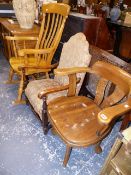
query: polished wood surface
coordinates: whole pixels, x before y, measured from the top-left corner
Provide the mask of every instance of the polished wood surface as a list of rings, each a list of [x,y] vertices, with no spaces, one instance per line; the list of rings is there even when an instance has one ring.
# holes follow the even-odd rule
[[[61,40],[61,43],[67,42],[70,37],[79,32],[83,32],[85,35],[89,43],[102,49],[106,50],[110,50],[113,48],[113,44],[111,36],[106,23],[104,19],[100,17],[91,16],[83,15],[85,14],[74,13],[70,13],[70,14],[66,22],[65,26]]]
[[[91,61],[89,66],[92,67],[98,60],[110,63],[119,67],[127,72],[131,73],[131,65],[128,63],[109,53],[108,52],[94,46],[90,45],[89,51],[92,56]],[[98,84],[99,79],[98,75],[96,78],[95,74],[86,74],[84,80],[83,84],[82,85],[80,90],[79,95],[85,96],[89,96],[93,99],[95,97],[97,84]],[[48,121],[45,116],[47,115],[46,110],[47,105],[46,102],[46,96],[43,96],[51,93],[49,92],[57,92],[61,90],[65,90],[69,88],[69,85],[65,85],[67,86],[61,86],[54,89],[55,88],[47,89],[41,92],[39,95],[40,98],[43,99],[43,109],[42,122],[44,133],[47,133],[48,128],[48,122],[45,122],[45,120]],[[71,69],[70,72],[73,72],[74,70],[75,69]],[[85,69],[84,67],[83,71]],[[76,68],[75,71],[77,70]]]
[[[113,52],[114,54],[115,55],[121,58],[126,60],[127,62],[129,61],[130,63],[131,55],[131,45],[129,44],[131,41],[131,24],[124,23],[123,21],[119,22],[116,22],[108,21],[109,30],[112,31],[113,31],[115,40]]]
[[[4,23],[2,21],[2,27],[3,25],[4,27],[6,23],[6,29],[9,30],[9,27],[10,29],[10,33],[14,36],[5,36],[6,41],[7,41],[9,56],[10,56],[9,61],[11,66],[8,83],[12,83],[12,80],[14,72],[18,74],[20,77],[20,83],[18,91],[18,96],[15,102],[15,104],[23,103],[22,96],[23,91],[24,87],[24,83],[26,82],[26,77],[29,75],[41,73],[45,73],[47,78],[49,77],[48,73],[51,69],[53,67],[51,64],[55,51],[59,43],[64,27],[67,18],[71,7],[65,4],[49,3],[51,4],[44,4],[42,10],[43,8],[43,20],[42,20],[40,29],[35,25],[34,24],[34,28],[30,30],[20,29],[18,25],[14,25],[11,29],[8,24],[8,22]],[[38,37],[31,37],[25,35],[31,34],[30,35],[30,36],[36,33]],[[37,32],[38,32],[39,30],[39,36]],[[35,32],[33,33],[30,32]]]
[[[18,22],[16,22],[13,24],[8,21],[10,19],[6,18],[0,18],[0,22],[1,38],[3,40],[3,44],[4,48],[3,47],[4,54],[8,60],[10,56],[10,51],[7,46],[8,44],[8,42],[5,37],[8,36],[33,36],[37,37],[39,35],[40,27],[38,25],[34,24],[32,29],[24,29],[20,28],[20,24],[19,26]]]
[[[127,58],[128,59],[126,60],[131,62],[131,44],[128,43],[131,43],[131,27],[130,29],[126,29],[122,30],[122,36],[120,45],[119,52],[121,57]]]
[[[0,22],[2,24],[2,28],[3,26],[10,34],[14,36],[14,35],[16,36],[20,36],[24,35],[25,37],[25,35],[30,36],[34,35],[32,36],[38,36],[40,28],[37,24],[34,24],[32,29],[24,29],[20,28],[20,24],[19,26],[18,22],[15,21],[13,25],[12,23],[8,21],[10,19],[5,18],[7,19],[2,18],[1,17]]]
[[[127,4],[130,8],[131,6],[131,1],[127,0],[122,1],[125,3],[123,4]]]
[[[64,161],[63,163],[65,167],[69,158],[72,147],[80,147],[84,146],[85,147],[90,145],[95,144],[95,151],[100,154],[101,150],[100,144],[102,140],[110,131],[115,121],[120,115],[131,111],[131,100],[130,96],[131,80],[131,75],[119,68],[111,64],[100,61],[95,63],[91,69],[87,68],[87,69],[83,68],[65,69],[56,69],[54,74],[61,75],[71,75],[71,83],[70,85],[69,92],[67,97],[60,97],[53,100],[48,104],[48,110],[49,120],[56,131],[56,133],[60,136],[67,146]],[[75,78],[75,72],[79,71],[88,72],[98,75],[102,78],[99,81],[96,91],[96,96],[94,100],[88,98],[83,96],[75,96],[76,79],[72,77],[73,75]],[[110,81],[116,86],[112,93],[105,95],[105,91],[107,86]],[[123,104],[121,101],[125,96],[127,99]],[[43,94],[44,97],[44,91]]]

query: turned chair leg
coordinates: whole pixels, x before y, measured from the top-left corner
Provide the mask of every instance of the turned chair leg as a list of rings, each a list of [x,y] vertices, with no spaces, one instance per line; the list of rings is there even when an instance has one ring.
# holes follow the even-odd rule
[[[21,78],[18,91],[18,95],[17,99],[12,103],[17,105],[20,104],[24,104],[27,102],[24,100],[22,100],[22,96],[24,87],[24,77],[22,74]]]
[[[47,72],[44,74],[46,75],[46,79],[49,79],[49,73]]]
[[[20,81],[17,81],[13,80],[13,77],[15,73],[13,69],[10,67],[9,75],[8,76],[8,80],[4,83],[7,84],[15,84],[19,82]]]
[[[97,153],[98,154],[102,152],[102,149],[100,145],[101,143],[101,141],[99,142],[95,145],[95,153]]]
[[[44,116],[43,120],[42,118],[43,127],[44,135],[47,135],[49,129],[48,126],[48,118]]]
[[[57,133],[55,129],[54,128],[54,127],[51,128],[51,132],[53,135],[57,135]]]
[[[65,168],[67,164],[72,150],[72,146],[71,148],[68,144],[66,147],[66,151],[63,163],[63,165]]]
[[[43,130],[45,135],[48,133],[49,127],[48,117],[47,112],[47,107],[46,100],[46,96],[44,96],[43,99],[42,114],[42,118]]]

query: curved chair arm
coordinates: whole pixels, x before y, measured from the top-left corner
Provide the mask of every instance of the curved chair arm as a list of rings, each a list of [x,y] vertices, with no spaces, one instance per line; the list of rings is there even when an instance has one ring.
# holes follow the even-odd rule
[[[63,76],[77,73],[86,73],[87,72],[91,73],[95,73],[97,72],[88,67],[75,67],[73,68],[66,68],[56,69],[55,68],[54,73],[57,75]]]
[[[33,41],[37,41],[38,39],[38,37],[26,36],[5,36],[5,40],[6,39],[10,41],[29,41],[29,40]]]
[[[54,50],[55,52],[55,48],[51,47],[53,48],[43,49],[22,49],[18,51],[18,55],[24,57],[22,56],[33,54],[40,54],[38,55],[42,54],[46,54],[50,53]]]
[[[38,94],[38,97],[41,99],[45,96],[49,94],[61,91],[69,89],[69,84],[67,85],[62,85],[52,88],[51,88],[44,90]],[[80,78],[78,78],[77,81],[78,84],[80,82]]]
[[[65,85],[61,86],[62,85],[52,88],[47,89],[43,91],[38,94],[38,97],[41,99],[45,96],[49,94],[61,91],[66,90],[69,88],[69,85]]]
[[[31,68],[36,69],[53,69],[57,67],[58,65],[58,63],[56,63],[51,65],[45,66],[43,66],[39,65],[41,66],[35,65],[37,66],[26,65],[22,65],[18,67],[18,70],[21,70],[26,68],[30,68],[33,69]]]
[[[110,107],[103,109],[100,113],[99,111],[98,117],[98,121],[102,123],[103,124],[108,125],[111,121],[117,117],[122,115],[130,111],[131,111],[131,98],[129,98],[126,102]]]

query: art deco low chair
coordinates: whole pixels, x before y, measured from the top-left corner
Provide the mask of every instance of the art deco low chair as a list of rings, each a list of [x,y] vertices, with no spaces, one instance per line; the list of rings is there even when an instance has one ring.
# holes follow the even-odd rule
[[[24,83],[26,79],[26,76],[37,73],[41,73],[42,72],[46,73],[46,74],[48,78],[48,73],[51,69],[52,67],[51,62],[57,47],[61,38],[62,33],[64,28],[65,22],[68,16],[70,10],[70,6],[65,4],[59,3],[51,3],[43,5],[43,19],[41,23],[41,26],[38,38],[34,37],[21,36],[7,36],[6,38],[8,41],[8,45],[10,56],[9,63],[10,61],[11,68],[9,76],[9,81],[11,84],[14,72],[16,72],[20,77],[20,83],[18,93],[18,97],[16,101],[15,102],[16,104],[23,103],[22,96],[23,89],[24,87]]]
[[[42,120],[44,132],[46,134],[48,130],[49,126],[50,127],[47,119],[45,116],[45,108],[43,108],[43,104],[45,107],[45,102],[44,104],[43,99],[38,98],[38,94],[42,91],[47,91],[45,90],[49,88],[53,89],[55,86],[55,89],[63,89],[63,91],[61,92],[50,94],[47,98],[47,104],[53,99],[60,96],[65,96],[67,95],[68,83],[68,76],[61,77],[55,76],[54,79],[48,79],[36,80],[29,82],[25,90],[25,94],[28,100],[32,106],[34,110],[41,120]],[[76,34],[70,38],[68,42],[64,44],[61,55],[58,68],[81,67],[87,67],[89,64],[91,59],[91,55],[89,53],[89,45],[84,34],[82,33],[78,33]],[[82,84],[85,74],[86,73],[81,73],[77,75],[77,82],[79,82],[77,85],[77,88],[76,93],[78,94]],[[79,80],[80,77],[80,81]]]
[[[104,138],[108,135],[112,128],[117,118],[126,113],[131,111],[131,75],[126,72],[118,67],[106,62],[99,61],[94,64],[92,68],[84,68],[86,67],[81,68],[75,67],[76,68],[55,69],[55,74],[58,76],[64,76],[69,75],[69,86],[68,95],[66,96],[59,97],[49,102],[47,107],[47,111],[50,123],[51,123],[53,128],[66,144],[66,151],[64,160],[63,164],[66,166],[73,146],[74,147],[86,147],[90,145],[95,145],[95,152],[99,154],[102,150],[100,144]],[[87,72],[100,77],[99,81],[97,85],[95,99],[93,100],[87,97],[83,96],[77,96],[76,93],[77,82],[76,73],[82,73],[82,72],[86,73]],[[47,94],[53,93],[61,89],[59,87],[55,88],[53,89],[47,89],[38,94],[40,99],[46,99]],[[46,115],[46,106],[43,105]],[[48,120],[45,114],[45,121]]]

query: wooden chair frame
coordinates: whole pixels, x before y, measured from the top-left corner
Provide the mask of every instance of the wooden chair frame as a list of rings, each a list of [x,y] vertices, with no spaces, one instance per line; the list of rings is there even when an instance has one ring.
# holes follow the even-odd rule
[[[105,99],[103,102],[103,97],[100,95],[98,91],[96,91],[96,96],[94,100],[94,101],[97,105],[101,104],[102,111],[98,113],[98,120],[101,124],[103,126],[101,130],[96,133],[98,135],[98,139],[94,141],[95,142],[89,144],[79,145],[78,146],[88,146],[94,144],[96,144],[95,151],[99,154],[102,150],[100,146],[100,144],[104,137],[106,137],[109,132],[110,132],[113,125],[116,119],[122,115],[131,111],[131,97],[130,99],[131,91],[131,78],[130,74],[127,73],[122,70],[121,69],[109,64],[101,62],[99,62],[95,64],[92,69],[88,68],[77,68],[69,69],[71,68],[63,69],[57,69],[55,70],[55,74],[62,76],[68,75],[69,77],[69,85],[57,87],[57,88],[48,89],[40,93],[39,94],[39,98],[43,99],[43,109],[44,133],[47,134],[49,127],[49,121],[54,125],[54,124],[50,115],[50,111],[57,100],[57,98],[54,102],[50,102],[47,107],[46,100],[47,95],[51,93],[60,91],[68,88],[68,97],[72,97],[75,96],[75,92],[77,81],[76,77],[76,73],[87,72],[93,74],[98,74],[102,76],[102,74],[106,74],[105,67],[102,71],[102,67],[106,66],[108,70],[110,73],[104,77],[108,78],[106,79],[112,80],[112,78],[114,82],[118,83],[124,92],[124,95],[119,88],[114,91],[115,93],[109,96],[109,100]],[[78,147],[72,143],[68,142],[59,132],[56,127],[55,129],[57,133],[63,140],[66,144],[66,152],[63,164],[64,164],[65,167],[67,163],[72,149],[72,147]],[[113,78],[116,76],[110,78],[111,73],[110,69],[112,68],[117,71],[122,73],[121,78],[120,80],[116,78]],[[104,80],[104,84],[100,80],[100,84],[97,86],[101,86],[100,88],[102,94],[106,85],[107,81]],[[116,104],[121,101],[125,96],[128,97],[126,101],[120,104]],[[114,98],[116,99],[112,101],[113,97]],[[125,81],[120,81],[123,79]],[[64,96],[63,99],[64,101]]]
[[[57,65],[55,63],[52,67],[51,62],[53,57],[59,43],[64,27],[67,18],[70,10],[70,6],[65,4],[60,3],[56,4],[50,3],[52,4],[47,4],[43,5],[42,9],[43,11],[43,21],[42,19],[39,35],[38,37],[14,36],[6,36],[8,47],[10,59],[10,63],[11,67],[9,75],[8,83],[13,83],[12,79],[15,71],[20,77],[20,85],[18,91],[18,97],[15,102],[15,104],[25,103],[26,102],[22,100],[22,95],[26,78],[26,76],[34,74],[43,72],[46,73],[46,77],[48,78],[48,72]],[[36,43],[34,48],[34,42]]]

